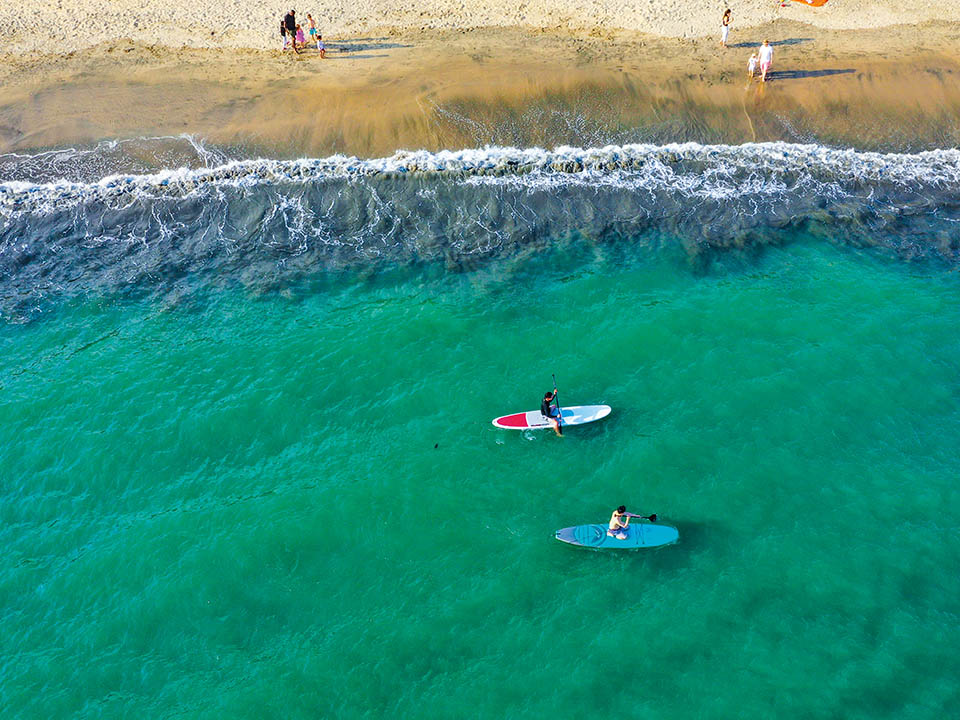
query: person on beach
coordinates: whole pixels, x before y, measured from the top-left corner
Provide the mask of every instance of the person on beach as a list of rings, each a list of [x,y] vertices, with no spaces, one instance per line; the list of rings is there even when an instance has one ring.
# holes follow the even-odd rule
[[[726,49],[729,32],[729,28],[731,20],[731,11],[728,7],[725,11],[722,18],[721,35],[720,45]]]
[[[627,512],[625,506],[621,504],[612,514],[608,526],[607,535],[621,540],[626,539],[629,526],[630,516]]]
[[[752,80],[755,76],[758,63],[758,56],[757,51],[753,52],[748,61],[748,77]]]
[[[315,42],[317,37],[317,31],[315,22],[311,14],[307,13],[307,20],[308,34],[311,42]],[[320,49],[318,43],[317,49]]]
[[[541,404],[541,413],[545,419],[549,421],[554,431],[558,436],[562,436],[562,429],[560,428],[558,408],[554,407],[552,404],[555,396],[553,392],[549,391],[545,393],[544,398]]]
[[[322,36],[318,34],[317,39],[316,46],[319,53],[321,59],[324,59],[326,50],[325,45],[323,42]]]
[[[759,61],[761,73],[761,81],[766,82],[767,75],[772,65],[773,49],[768,40],[764,40],[759,52]]]
[[[290,10],[283,20],[287,35],[289,36],[293,48],[296,53],[299,54],[295,40],[296,36],[297,22],[296,24],[295,10]]]
[[[305,46],[305,39],[303,30],[301,25],[297,23],[296,28],[296,32],[295,41],[302,50]]]
[[[284,22],[285,21],[281,20],[280,25],[280,33],[282,40],[282,51],[286,50],[289,41],[287,35],[286,27]]]

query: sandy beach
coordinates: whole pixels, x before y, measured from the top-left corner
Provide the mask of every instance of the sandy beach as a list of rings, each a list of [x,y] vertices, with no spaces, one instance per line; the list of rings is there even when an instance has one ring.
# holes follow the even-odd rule
[[[277,50],[177,48],[118,39],[65,55],[7,54],[0,65],[0,151],[17,151],[118,138],[189,133],[218,144],[242,145],[279,156],[321,156],[337,152],[376,157],[403,148],[459,148],[494,144],[524,146],[639,141],[741,142],[786,139],[894,149],[954,146],[960,138],[954,119],[960,108],[959,63],[955,51],[960,25],[940,22],[856,31],[831,30],[783,20],[734,34],[726,50],[712,38],[686,40],[622,31],[596,33],[510,28],[399,31],[330,40],[326,61],[309,51],[297,56]],[[747,80],[745,64],[753,48],[767,37],[777,46],[772,81],[765,85]]]
[[[272,0],[74,0],[27,0],[0,5],[0,36],[5,50],[12,52],[69,52],[119,38],[130,38],[141,43],[180,47],[272,49],[279,43],[278,21],[289,8]],[[613,0],[592,0],[578,4],[560,0],[465,2],[461,0],[428,0],[421,2],[382,0],[334,0],[313,6],[292,3],[304,22],[310,11],[327,37],[345,37],[393,29],[402,31],[500,27],[515,27],[570,32],[586,31],[600,35],[617,29],[668,37],[694,38],[718,35],[724,5],[703,0],[641,0],[627,4]],[[960,6],[929,0],[886,0],[864,3],[847,0],[832,0],[822,8],[811,8],[794,1],[781,8],[774,0],[745,0],[728,6],[733,10],[732,42],[742,41],[741,30],[778,21],[804,22],[818,28],[863,29],[937,21],[960,21]]]

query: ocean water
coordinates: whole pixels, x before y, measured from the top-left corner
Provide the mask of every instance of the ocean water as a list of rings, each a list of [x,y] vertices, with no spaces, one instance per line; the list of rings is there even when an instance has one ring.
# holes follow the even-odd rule
[[[960,498],[956,438],[960,432],[960,151],[880,154],[812,145],[636,145],[546,150],[493,148],[372,159],[256,160],[184,138],[155,138],[0,158],[0,614],[0,704],[5,718],[283,717],[324,718],[542,718],[557,714],[669,718],[944,718],[960,716]],[[679,544],[621,555],[581,550],[554,541],[558,527],[606,520],[619,503],[678,527]],[[496,430],[493,416],[536,408],[554,373],[564,404],[610,403],[609,419],[554,435]]]

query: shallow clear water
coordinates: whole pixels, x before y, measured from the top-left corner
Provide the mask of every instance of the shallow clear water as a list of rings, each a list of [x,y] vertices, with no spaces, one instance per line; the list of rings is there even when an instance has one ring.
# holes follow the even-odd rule
[[[7,558],[0,568],[0,701],[7,717],[543,717],[549,714],[678,717],[943,718],[960,712],[959,469],[960,319],[952,216],[959,187],[953,180],[825,177],[834,195],[770,192],[777,169],[728,175],[733,193],[695,200],[677,185],[643,192],[602,170],[600,182],[513,179],[329,180],[122,202],[90,197],[58,209],[9,205],[3,220],[0,295],[0,536]],[[680,543],[654,551],[620,554],[580,551],[553,540],[557,527],[606,520],[619,503],[679,527]],[[603,423],[568,430],[564,438],[495,430],[493,416],[536,407],[553,372],[566,404],[608,403],[615,409]],[[312,223],[269,222],[273,200],[293,198]],[[501,240],[479,249],[464,233],[476,209]],[[363,246],[383,225],[393,223],[391,250],[364,261]],[[332,218],[355,234],[337,248],[321,239]],[[117,227],[111,241],[90,230]]]

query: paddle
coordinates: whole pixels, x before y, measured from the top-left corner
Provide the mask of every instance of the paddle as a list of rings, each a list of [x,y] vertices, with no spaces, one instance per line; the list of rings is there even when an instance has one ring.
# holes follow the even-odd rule
[[[631,513],[625,513],[626,516],[632,518],[643,519],[648,520],[652,522],[656,522],[657,518],[657,514],[652,514],[649,516],[644,516],[638,515]]]
[[[556,405],[558,412],[558,425],[562,424],[562,412],[561,408],[559,404],[558,395],[557,385],[556,381],[555,374],[552,374],[552,378],[554,383],[554,401]]]

